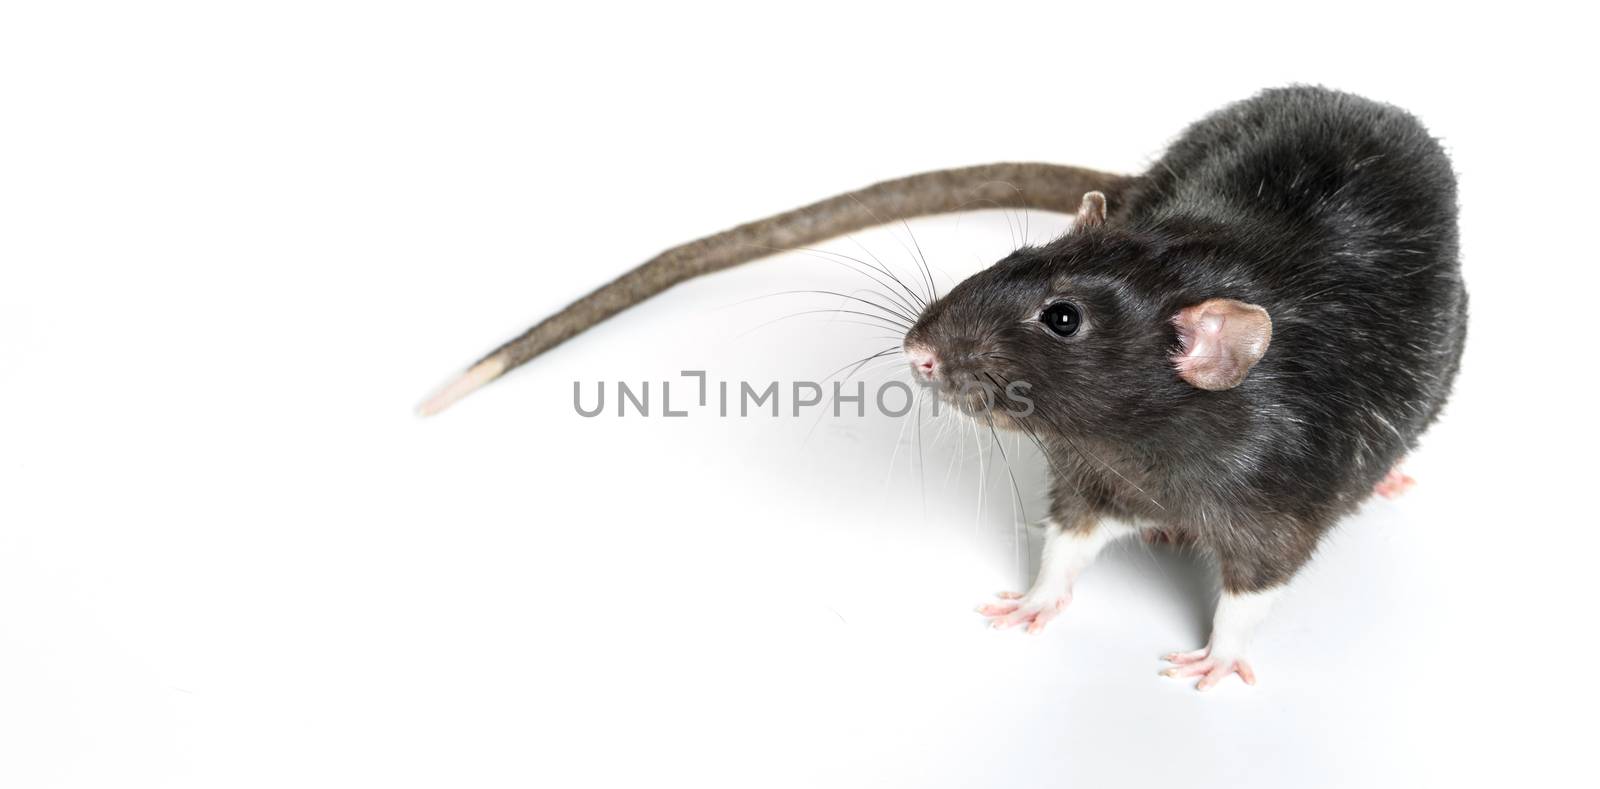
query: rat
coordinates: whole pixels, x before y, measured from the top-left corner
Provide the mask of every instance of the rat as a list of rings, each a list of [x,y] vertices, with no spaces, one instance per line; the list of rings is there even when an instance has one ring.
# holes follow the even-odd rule
[[[1459,266],[1455,177],[1445,151],[1414,116],[1393,106],[1317,86],[1269,89],[1191,124],[1145,173],[1130,176],[1048,164],[1003,164],[939,171],[878,184],[668,250],[493,351],[419,408],[430,414],[586,328],[680,281],[759,257],[888,221],[973,207],[1016,206],[1075,214],[1070,231],[1047,244],[1022,247],[939,296],[904,289],[904,306],[918,308],[901,344],[914,379],[960,411],[995,428],[1018,431],[1038,446],[1051,472],[1050,504],[1039,572],[1029,588],[978,608],[993,626],[1039,631],[1068,605],[1075,579],[1108,543],[1133,533],[1183,542],[1214,558],[1222,580],[1210,637],[1204,648],[1165,654],[1167,677],[1197,677],[1201,691],[1234,674],[1254,685],[1247,647],[1270,608],[1332,528],[1374,494],[1396,495],[1412,483],[1399,464],[1439,415],[1458,371],[1466,333],[1468,299]]]

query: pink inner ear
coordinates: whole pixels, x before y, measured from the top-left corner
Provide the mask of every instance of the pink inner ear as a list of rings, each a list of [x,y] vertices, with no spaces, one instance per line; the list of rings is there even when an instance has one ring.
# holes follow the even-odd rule
[[[1258,306],[1231,299],[1213,299],[1180,311],[1173,319],[1183,350],[1172,358],[1180,377],[1198,388],[1209,390],[1222,390],[1237,386],[1266,351],[1270,342],[1271,321],[1265,310]]]
[[[1179,328],[1179,337],[1184,351],[1173,359],[1181,375],[1186,378],[1197,372],[1197,368],[1207,359],[1216,357],[1220,351],[1218,340],[1223,321],[1220,315],[1203,313],[1204,304],[1181,311],[1173,320]]]

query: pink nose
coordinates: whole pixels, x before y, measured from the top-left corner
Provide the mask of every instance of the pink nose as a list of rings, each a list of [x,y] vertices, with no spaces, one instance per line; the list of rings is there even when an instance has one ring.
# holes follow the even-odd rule
[[[931,349],[919,345],[906,348],[906,352],[914,372],[925,380],[933,380],[937,378],[939,365],[937,357]]]

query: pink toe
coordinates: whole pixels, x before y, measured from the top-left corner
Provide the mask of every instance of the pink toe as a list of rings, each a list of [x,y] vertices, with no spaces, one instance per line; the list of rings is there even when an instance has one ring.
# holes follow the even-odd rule
[[[1205,659],[1209,653],[1209,649],[1201,649],[1188,652],[1177,652],[1171,653],[1164,657],[1166,661],[1181,665],[1194,663]]]
[[[1197,690],[1206,690],[1218,684],[1236,671],[1237,663],[1228,661],[1218,661],[1213,663],[1211,668],[1197,685]]]
[[[1198,664],[1179,665],[1171,667],[1162,672],[1162,675],[1171,678],[1185,678],[1205,673],[1209,668],[1209,663],[1196,663]]]
[[[1012,613],[997,617],[992,620],[991,626],[997,629],[1004,629],[1012,627],[1020,623],[1021,619],[1019,616],[1020,612],[1012,612]]]
[[[998,598],[1009,600],[1017,600],[1023,597],[1023,593],[1003,591],[996,594]]]
[[[1054,618],[1062,607],[1058,606],[1053,608],[1046,608],[1039,611],[1027,628],[1027,632],[1031,634],[1036,634],[1040,632],[1050,620]]]

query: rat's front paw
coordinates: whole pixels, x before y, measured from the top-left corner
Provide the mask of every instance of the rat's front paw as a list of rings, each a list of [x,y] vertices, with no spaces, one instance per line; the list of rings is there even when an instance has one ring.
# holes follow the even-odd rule
[[[1212,654],[1211,647],[1184,653],[1173,652],[1163,658],[1174,665],[1162,672],[1163,676],[1177,678],[1203,675],[1196,686],[1197,690],[1204,691],[1215,685],[1230,674],[1237,673],[1247,685],[1255,685],[1255,675],[1246,661],[1239,657],[1228,657]]]
[[[1036,634],[1070,602],[1070,592],[1055,597],[1028,595],[1012,592],[1000,592],[998,598],[1015,602],[993,603],[981,606],[976,610],[982,615],[990,618],[990,626],[996,628],[1006,628],[1027,623],[1026,633]]]

